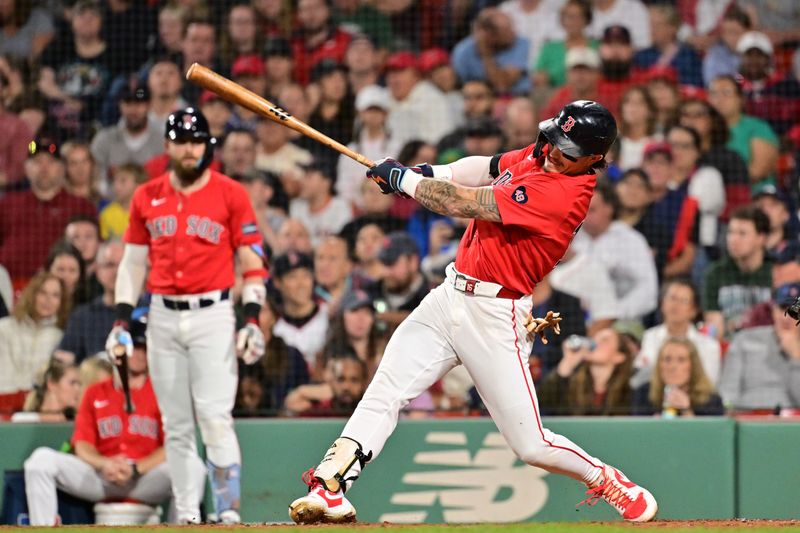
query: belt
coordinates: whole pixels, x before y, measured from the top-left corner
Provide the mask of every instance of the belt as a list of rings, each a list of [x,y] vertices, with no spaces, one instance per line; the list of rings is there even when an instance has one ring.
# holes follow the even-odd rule
[[[526,295],[519,292],[503,287],[498,284],[473,279],[459,273],[454,273],[453,284],[454,288],[459,291],[466,294],[499,298],[510,299],[519,299]]]
[[[210,297],[206,298],[200,297],[185,300],[171,299],[162,295],[161,299],[165,307],[172,310],[183,311],[191,310],[209,307],[218,302],[229,299],[230,289],[225,289],[219,292],[219,297]]]

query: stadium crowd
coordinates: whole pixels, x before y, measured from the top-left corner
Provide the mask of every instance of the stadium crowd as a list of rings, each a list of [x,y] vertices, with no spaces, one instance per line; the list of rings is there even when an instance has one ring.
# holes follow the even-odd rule
[[[1,0],[0,9],[0,415],[8,420],[70,420],[80,403],[81,388],[111,372],[98,358],[114,321],[113,296],[131,199],[136,186],[167,170],[163,124],[171,111],[191,105],[203,111],[218,142],[214,167],[246,185],[270,261],[269,302],[261,311],[260,326],[267,342],[266,356],[254,365],[240,364],[236,416],[339,416],[351,413],[374,373],[390,333],[443,277],[468,222],[431,213],[407,198],[382,195],[356,162],[184,80],[184,73],[194,61],[210,67],[369,158],[393,157],[406,165],[450,162],[467,155],[490,156],[534,143],[539,121],[554,116],[565,103],[580,99],[598,100],[616,114],[620,136],[607,158],[587,217],[565,258],[534,292],[534,317],[555,309],[563,314],[562,335],[534,345],[529,362],[545,414],[694,416],[741,411],[771,413],[800,409],[800,330],[783,312],[800,294],[800,231],[797,153],[800,149],[800,6],[795,0],[651,0],[251,0],[76,0]],[[481,415],[483,407],[467,373],[458,367],[406,408],[407,416]]]

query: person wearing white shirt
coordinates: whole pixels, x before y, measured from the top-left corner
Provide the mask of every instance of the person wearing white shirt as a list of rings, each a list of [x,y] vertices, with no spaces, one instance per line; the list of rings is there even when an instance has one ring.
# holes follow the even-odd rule
[[[549,40],[559,40],[564,38],[565,34],[560,22],[560,11],[565,0],[507,0],[498,6],[500,10],[507,14],[511,18],[516,35],[523,37],[529,41],[529,51],[528,58],[531,63],[535,63],[539,55],[542,45]],[[533,64],[528,66],[532,70]]]
[[[549,276],[550,283],[554,288],[579,299],[583,309],[587,310],[587,332],[591,334],[604,328],[611,327],[616,319],[620,315],[619,304],[614,285],[606,268],[592,259],[588,254],[577,254],[567,261],[559,263]]]
[[[333,182],[329,171],[323,164],[313,163],[306,167],[306,173],[301,182],[300,196],[291,201],[289,209],[290,218],[301,220],[310,232],[312,245],[316,246],[324,236],[338,233],[352,218],[352,209],[347,201],[333,194]]]
[[[598,180],[593,198],[581,229],[575,236],[570,249],[578,254],[587,254],[594,262],[604,265],[608,271],[614,285],[619,307],[619,320],[641,319],[657,307],[658,286],[657,273],[652,251],[643,236],[623,222],[616,220],[619,210],[619,201],[613,186],[604,180]]]
[[[627,28],[631,35],[634,49],[642,49],[651,46],[650,18],[648,10],[640,0],[591,0],[594,8],[592,22],[589,27],[589,35],[600,40],[607,26],[621,25]]]
[[[388,128],[392,133],[393,139],[401,146],[412,140],[420,140],[436,145],[442,137],[454,129],[454,124],[449,115],[449,104],[445,95],[430,82],[420,78],[415,56],[410,52],[398,52],[389,57],[386,64],[386,82],[391,95]]]
[[[717,384],[721,370],[721,348],[718,341],[698,331],[694,324],[699,312],[699,301],[696,289],[688,280],[676,279],[666,283],[663,288],[660,308],[664,322],[645,331],[642,340],[641,350],[634,360],[636,371],[630,382],[632,388],[637,388],[650,381],[658,355],[663,344],[670,338],[686,338],[695,345],[706,375],[712,383]]]

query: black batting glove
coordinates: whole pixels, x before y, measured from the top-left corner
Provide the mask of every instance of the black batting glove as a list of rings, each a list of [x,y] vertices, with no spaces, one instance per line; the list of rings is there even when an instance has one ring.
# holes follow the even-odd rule
[[[401,187],[403,175],[409,169],[392,158],[386,158],[379,161],[367,171],[367,177],[373,180],[380,187],[382,194],[392,194],[394,193],[405,194]]]

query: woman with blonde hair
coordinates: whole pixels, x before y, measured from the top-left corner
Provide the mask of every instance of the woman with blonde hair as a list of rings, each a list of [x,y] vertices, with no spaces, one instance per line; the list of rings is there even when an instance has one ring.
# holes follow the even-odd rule
[[[65,363],[53,358],[32,390],[28,395],[22,412],[12,416],[12,422],[62,422],[74,419],[81,393],[81,383],[78,368],[73,364]]]
[[[660,414],[665,417],[705,415],[723,415],[722,401],[704,370],[695,343],[685,338],[674,337],[667,340],[662,346],[657,357],[655,370],[650,383],[638,388],[634,394],[634,414],[643,415]]]
[[[16,411],[22,407],[25,394],[32,389],[38,373],[48,362],[53,351],[60,341],[70,308],[63,284],[56,276],[47,272],[41,272],[32,278],[23,291],[11,316],[0,319],[0,401],[5,410]]]

